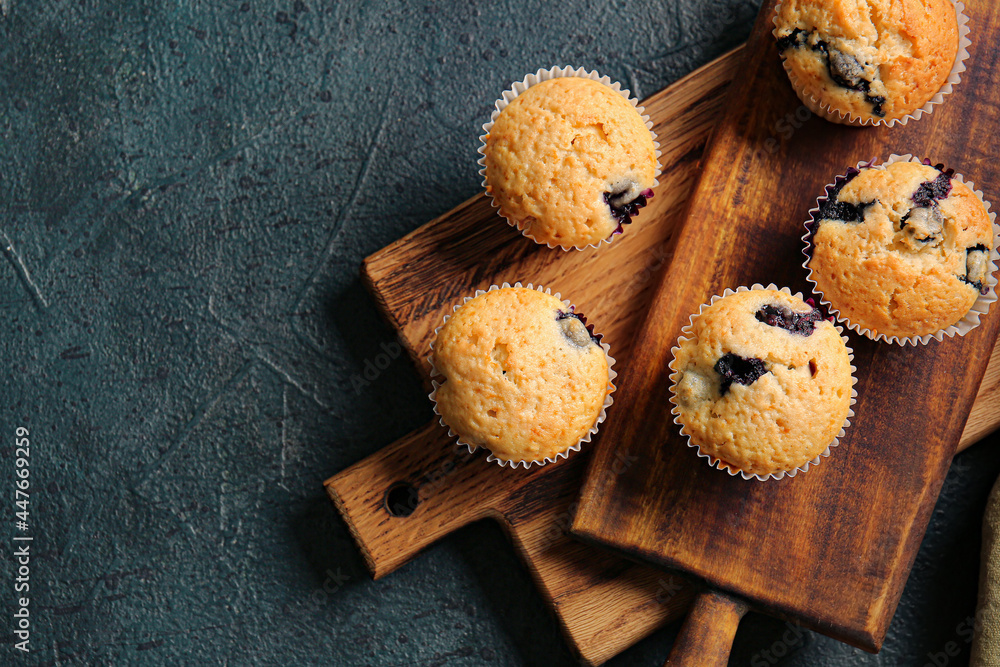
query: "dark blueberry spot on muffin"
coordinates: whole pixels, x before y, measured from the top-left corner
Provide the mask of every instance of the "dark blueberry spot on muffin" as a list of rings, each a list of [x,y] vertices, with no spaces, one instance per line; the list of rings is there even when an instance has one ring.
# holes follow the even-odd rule
[[[984,283],[989,267],[989,249],[984,245],[980,244],[967,249],[966,270],[966,275],[962,276],[958,276],[960,280],[976,288],[981,294],[985,294],[988,290]]]
[[[826,198],[820,198],[818,210],[811,212],[811,220],[806,226],[809,233],[808,240],[811,245],[818,230],[821,221],[825,219],[841,219],[834,217],[827,217],[824,212],[836,215],[838,211],[830,206],[831,201],[836,203],[840,192],[844,187],[860,174],[860,170],[852,167],[842,176],[836,177],[834,184],[826,186]],[[863,166],[870,167],[871,163]],[[867,206],[875,202],[864,205]]]
[[[869,82],[864,79],[864,69],[856,58],[834,48],[827,46],[828,67],[830,76],[839,86],[855,90],[860,90],[869,86]]]
[[[859,222],[863,221],[865,209],[873,205],[876,202],[863,202],[858,204],[854,204],[839,201],[835,196],[822,204],[819,213],[819,219],[823,219],[838,220],[846,222]]]
[[[885,117],[884,105],[887,100],[885,96],[866,94],[865,98],[872,106],[872,114],[879,117]]]
[[[805,39],[809,36],[807,32],[801,29],[796,28],[790,33],[777,39],[777,44],[779,52],[783,52],[788,49],[801,47],[805,43]]]
[[[770,326],[781,328],[793,334],[809,336],[814,332],[816,324],[824,319],[820,310],[816,308],[807,313],[797,313],[783,306],[765,305],[754,314],[757,320]]]
[[[847,170],[845,175],[837,177],[833,186],[827,186],[827,194],[829,198],[836,198],[845,186],[855,179],[861,172],[861,170],[857,168],[852,167]],[[873,163],[868,163],[863,167],[869,167]]]
[[[857,58],[843,52],[821,39],[815,39],[808,47],[822,55],[826,63],[829,77],[838,86],[863,93],[866,101],[871,105],[873,116],[884,117],[884,105],[887,99],[883,96],[871,94],[871,81],[864,77],[864,66]],[[798,28],[789,34],[778,39],[778,48],[781,53],[790,48],[799,48],[808,44],[811,33]]]
[[[943,239],[944,225],[944,217],[938,205],[935,203],[930,206],[913,208],[904,215],[900,222],[900,228],[912,241],[922,245],[937,244]]]
[[[636,215],[639,209],[645,206],[654,194],[650,188],[633,195],[636,185],[633,183],[627,183],[624,188],[619,188],[614,191],[603,193],[604,200],[611,212],[612,217],[620,224],[615,233],[620,233],[622,225],[631,223],[631,216]]]
[[[825,55],[829,75],[832,81],[840,87],[864,93],[865,99],[872,107],[872,114],[880,117],[884,116],[884,109],[885,97],[871,94],[871,81],[864,78],[864,69],[860,62],[854,57],[842,52],[823,41],[818,41],[813,49]]]
[[[586,347],[592,343],[599,344],[602,338],[602,334],[595,334],[593,330],[593,325],[588,325],[584,315],[573,312],[572,309],[569,311],[558,310],[556,320],[563,334],[570,342],[579,347]]]
[[[984,284],[980,281],[974,281],[970,280],[967,276],[958,276],[959,280],[975,288],[981,294],[986,294],[988,290],[984,289]]]
[[[745,358],[732,353],[727,353],[716,362],[714,369],[722,378],[720,393],[724,396],[733,382],[746,386],[752,384],[768,371],[763,360],[756,358]]]
[[[941,173],[932,181],[926,181],[920,184],[912,196],[912,201],[919,207],[929,207],[934,203],[948,197],[952,189],[951,179],[948,173]]]

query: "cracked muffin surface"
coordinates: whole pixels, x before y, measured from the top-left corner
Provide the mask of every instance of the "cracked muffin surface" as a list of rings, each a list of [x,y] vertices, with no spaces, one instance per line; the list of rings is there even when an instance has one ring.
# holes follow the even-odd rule
[[[993,227],[984,205],[966,185],[951,177],[952,172],[916,162],[895,162],[884,167],[863,168],[832,193],[811,224],[813,235],[809,266],[818,289],[842,316],[875,335],[906,337],[935,333],[961,320],[984,290],[989,271],[989,255],[994,246]]]
[[[580,77],[558,77],[531,86],[512,101],[498,116],[486,139],[484,150],[487,190],[498,203],[501,215],[521,227],[525,234],[539,243],[579,248],[600,243],[621,229],[652,194],[657,165],[654,140],[636,108],[618,92],[600,82]]]
[[[764,475],[793,470],[821,454],[836,437],[848,418],[852,384],[850,358],[845,344],[835,326],[804,300],[775,289],[756,289],[732,294],[716,301],[693,319],[690,335],[680,341],[671,367],[676,374],[674,388],[676,413],[690,439],[702,451],[745,473]]]
[[[782,58],[807,106],[813,107],[810,98],[859,122],[898,119],[922,107],[942,88],[950,73],[959,49],[958,24],[955,5],[949,0],[783,0],[777,12],[774,32]]]
[[[444,377],[436,392],[437,409],[444,422],[466,443],[485,447],[501,460],[538,461],[567,450],[587,434],[598,418],[610,388],[608,360],[598,340],[581,317],[555,297],[533,289],[508,287],[481,294],[460,307],[440,329],[433,345],[433,363],[438,374]]]

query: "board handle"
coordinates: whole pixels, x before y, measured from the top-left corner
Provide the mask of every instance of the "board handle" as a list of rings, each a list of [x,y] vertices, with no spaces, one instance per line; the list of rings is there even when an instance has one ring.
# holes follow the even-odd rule
[[[472,454],[459,446],[435,420],[332,477],[324,483],[328,494],[346,523],[373,577],[377,579],[395,570],[435,541],[471,522],[498,514],[495,509],[506,492],[491,477],[506,471],[495,464],[486,464],[484,450]]]
[[[748,610],[746,603],[716,591],[706,590],[698,594],[682,627],[664,667],[726,667],[739,623]]]

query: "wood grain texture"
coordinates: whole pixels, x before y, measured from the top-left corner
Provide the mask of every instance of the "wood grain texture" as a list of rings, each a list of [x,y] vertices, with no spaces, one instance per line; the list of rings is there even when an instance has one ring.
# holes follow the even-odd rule
[[[511,536],[547,602],[553,607],[572,647],[590,664],[603,662],[684,612],[694,593],[680,579],[571,539],[566,533],[574,515],[580,475],[591,453],[588,449],[557,465],[530,473],[533,497],[545,502],[521,503],[524,471],[516,475],[475,457],[466,460],[435,421],[326,481],[327,489],[349,526],[375,578],[384,576],[414,557],[420,550],[468,522],[488,517],[499,520]],[[733,51],[643,102],[656,126],[663,152],[664,173],[655,198],[618,240],[598,251],[562,253],[532,244],[502,222],[481,194],[367,258],[361,275],[387,320],[395,329],[428,384],[426,356],[434,329],[460,298],[496,282],[523,280],[550,285],[574,301],[607,336],[620,372],[627,367],[633,340],[651,301],[658,274],[670,263],[672,237],[696,177],[701,152],[722,107],[724,96],[739,64],[741,50]],[[1000,349],[989,368],[960,447],[965,448],[1000,425]],[[399,480],[416,484],[421,502],[409,518],[390,517],[385,506],[385,492]],[[607,473],[615,476],[634,462],[623,455],[613,462]],[[611,407],[612,419],[620,406]]]
[[[687,618],[676,639],[664,667],[726,667],[739,623],[748,610],[748,606],[743,602],[712,590],[700,592],[694,600]]]
[[[809,292],[800,260],[802,221],[825,184],[861,159],[911,151],[947,163],[987,188],[1000,181],[1000,170],[982,136],[989,132],[1000,102],[988,63],[997,62],[998,8],[984,0],[974,0],[967,5],[977,28],[971,67],[955,94],[931,116],[895,129],[856,129],[815,120],[785,133],[782,125],[801,107],[785,77],[770,33],[773,2],[765,3],[746,48],[749,56],[730,90],[677,239],[673,259],[652,302],[616,398],[617,415],[604,424],[572,529],[579,535],[618,548],[632,556],[688,572],[716,588],[748,599],[754,606],[869,650],[879,650],[993,349],[1000,318],[994,309],[970,335],[916,348],[885,345],[852,335],[859,394],[851,427],[832,456],[806,474],[776,482],[748,482],[711,468],[687,446],[670,416],[668,367],[671,347],[697,307],[728,287],[772,282]],[[616,477],[602,474],[623,453],[640,461]]]
[[[457,448],[438,423],[431,423],[327,481],[327,490],[359,545],[376,579],[396,569],[425,547],[470,522],[488,517],[500,521],[526,564],[547,603],[551,605],[569,641],[588,665],[602,663],[670,620],[677,619],[687,608],[693,591],[678,578],[570,538],[568,532],[584,465],[563,465],[514,471],[487,462],[483,451],[472,454]],[[416,501],[403,504],[410,516],[393,516],[387,505],[387,491],[405,482],[414,488]]]

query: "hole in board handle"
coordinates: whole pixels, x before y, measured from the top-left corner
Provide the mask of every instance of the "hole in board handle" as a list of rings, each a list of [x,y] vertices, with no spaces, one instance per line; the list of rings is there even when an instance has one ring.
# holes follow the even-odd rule
[[[384,505],[386,510],[391,516],[403,518],[410,516],[415,510],[420,501],[417,488],[406,482],[397,482],[388,489],[385,495]]]

